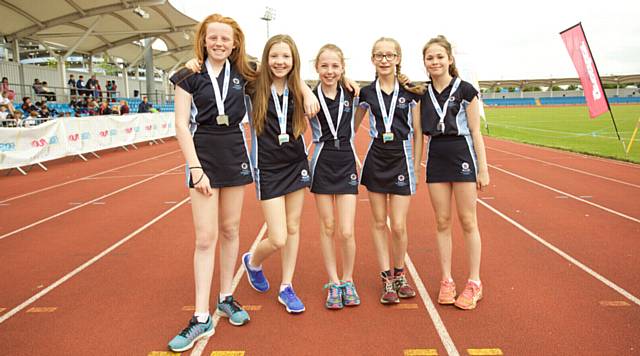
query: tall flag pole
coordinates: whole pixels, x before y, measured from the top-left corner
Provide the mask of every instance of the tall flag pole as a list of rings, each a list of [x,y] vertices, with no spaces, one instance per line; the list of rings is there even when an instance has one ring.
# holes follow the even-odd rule
[[[623,144],[623,151],[626,151],[625,144],[619,133],[611,108],[594,60],[581,23],[579,23],[559,33],[562,38],[577,71],[579,76],[589,110],[590,117],[594,118],[608,111],[609,111],[618,139]]]

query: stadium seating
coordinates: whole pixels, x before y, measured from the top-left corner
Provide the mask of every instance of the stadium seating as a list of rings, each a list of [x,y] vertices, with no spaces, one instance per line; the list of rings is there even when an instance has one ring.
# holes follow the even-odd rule
[[[510,98],[492,99],[486,98],[488,99],[483,99],[484,105],[495,106],[535,106],[535,98]]]
[[[488,98],[483,100],[484,104],[490,106],[534,106],[536,103],[534,98],[506,98],[494,99]],[[541,106],[550,105],[586,105],[586,100],[584,96],[573,96],[569,97],[540,97],[539,99]],[[640,103],[640,97],[608,97],[610,104],[619,104]]]

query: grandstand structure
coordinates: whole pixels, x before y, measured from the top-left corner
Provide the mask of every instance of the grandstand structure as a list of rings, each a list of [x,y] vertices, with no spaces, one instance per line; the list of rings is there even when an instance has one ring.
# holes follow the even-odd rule
[[[498,80],[478,81],[482,94],[484,104],[490,106],[534,106],[557,105],[582,105],[586,104],[582,90],[567,90],[559,91],[550,89],[557,86],[580,86],[580,78],[570,78],[530,79],[506,80]],[[632,75],[616,75],[600,77],[604,85],[615,85],[616,89],[604,89],[611,104],[627,104],[640,103],[640,90],[638,86],[640,82],[640,74]],[[524,91],[529,87],[546,87],[547,91]],[[500,88],[516,88],[512,92],[496,90]]]
[[[103,87],[106,80],[114,80],[118,87],[117,96],[128,98],[138,94],[147,94],[157,103],[164,102],[171,90],[168,84],[168,74],[192,57],[193,29],[198,22],[175,9],[167,0],[105,0],[95,1],[53,0],[43,1],[21,0],[0,1],[0,11],[5,19],[0,22],[0,32],[3,36],[3,48],[1,52],[0,75],[7,78],[17,98],[35,95],[30,86],[35,78],[46,81],[58,96],[68,101],[69,93],[67,86],[68,74],[84,74],[86,80],[91,74],[96,74]],[[95,62],[103,59],[118,69],[116,74],[108,75],[98,73]],[[20,63],[27,57],[47,57],[55,68]],[[83,63],[81,67],[70,67],[68,61],[71,56],[81,56]],[[164,42],[166,50],[153,49],[152,44],[157,40]],[[129,76],[133,71],[135,78]]]

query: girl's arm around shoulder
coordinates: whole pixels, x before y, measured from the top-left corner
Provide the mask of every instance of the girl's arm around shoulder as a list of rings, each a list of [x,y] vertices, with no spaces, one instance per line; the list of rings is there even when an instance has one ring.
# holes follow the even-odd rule
[[[304,80],[300,79],[300,85],[302,89],[304,111],[307,117],[310,118],[314,117],[320,110],[320,105],[318,100],[311,89]]]
[[[478,166],[477,188],[480,190],[489,185],[490,180],[488,171],[488,167],[484,142],[480,129],[480,108],[479,110],[480,101],[475,96],[467,107],[467,115],[469,127],[473,141],[474,149],[477,158]]]

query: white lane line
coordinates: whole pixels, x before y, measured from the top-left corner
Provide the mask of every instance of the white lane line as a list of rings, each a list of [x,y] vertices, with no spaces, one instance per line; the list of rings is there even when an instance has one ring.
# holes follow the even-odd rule
[[[153,173],[149,174],[126,175],[113,176],[97,177],[85,178],[82,180],[103,180],[110,179],[129,178],[144,177],[148,177],[153,175]],[[169,173],[166,175],[185,175],[185,173],[181,172],[177,172],[173,173]]]
[[[459,353],[454,343],[437,311],[434,304],[427,291],[426,288],[419,275],[407,251],[404,261],[406,266],[414,281],[419,294],[434,325],[443,344],[449,356],[459,356]],[[387,216],[387,225],[390,230],[390,218]]]
[[[193,356],[200,356],[206,347],[209,340],[209,338],[199,340],[195,345],[190,355]],[[244,265],[245,264],[241,263],[239,268],[234,277],[232,283],[232,287],[231,291],[234,292],[238,285],[244,273]],[[260,241],[261,241],[267,230],[267,225],[265,221],[250,249],[250,251],[252,254]],[[212,320],[214,330],[217,325],[221,317],[214,313]]]
[[[191,198],[187,197],[179,203],[170,208],[130,234],[103,251],[102,252],[50,285],[8,312],[0,316],[0,324],[7,320],[51,291],[81,272],[95,263],[99,260],[131,239],[170,213],[186,203]]]
[[[405,257],[405,264],[411,275],[428,312],[444,346],[449,356],[458,356],[459,353],[441,318],[440,317],[417,271],[410,258],[408,252]]]
[[[544,188],[555,192],[559,194],[565,195],[568,197],[595,207],[613,214],[635,222],[640,224],[640,219],[636,218],[614,210],[598,204],[594,203],[571,194],[554,188],[539,182],[530,179],[519,175],[501,168],[499,168],[491,164],[487,165],[497,170],[515,177]]]
[[[180,151],[181,150],[176,150],[170,152],[139,161],[134,162],[121,166],[90,175],[88,176],[75,179],[62,183],[54,185],[36,190],[0,201],[0,203],[5,203],[14,200],[32,195],[45,191],[77,182],[86,179],[90,178],[106,173],[115,171],[119,169],[129,167],[138,164],[157,159]]]
[[[489,147],[489,149],[511,155],[538,162],[557,167],[578,173],[618,183],[637,188],[640,188],[640,185],[635,184],[613,178],[608,177],[600,175],[577,169],[568,167],[564,165],[554,163],[534,158],[519,154],[506,151],[499,149]]]
[[[532,238],[570,262],[615,291],[639,306],[640,306],[640,299],[627,291],[608,279],[593,270],[584,264],[569,255],[552,244],[548,242],[525,227],[485,202],[478,200],[477,201],[481,204],[505,220],[519,229]]]
[[[55,214],[48,217],[35,222],[0,236],[0,240],[48,221],[60,216],[68,213],[85,206],[93,203],[98,202],[106,198],[141,184],[153,179],[182,166],[185,164],[180,165],[172,168],[148,178],[137,182],[96,198],[68,209]]]

